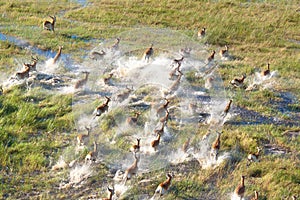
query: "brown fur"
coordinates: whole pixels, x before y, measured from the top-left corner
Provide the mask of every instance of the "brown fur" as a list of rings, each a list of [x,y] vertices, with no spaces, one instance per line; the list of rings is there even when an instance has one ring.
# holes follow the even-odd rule
[[[140,140],[142,139],[138,138],[137,139],[137,144],[132,145],[130,149],[131,152],[136,153],[140,151]]]
[[[22,72],[17,72],[15,76],[16,78],[16,79],[20,80],[21,79],[29,78],[29,74],[30,68],[31,67],[25,66],[25,70],[21,71]]]
[[[253,192],[255,193],[255,196],[250,199],[252,200],[258,200],[258,192],[257,191]]]
[[[228,47],[229,46],[225,45],[225,49],[221,49],[219,53],[221,57],[225,57],[228,56],[228,50],[229,52]]]
[[[109,197],[107,198],[102,198],[102,200],[112,200],[112,198],[114,194],[114,188],[110,189],[111,188],[107,187],[109,193]]]
[[[157,133],[157,138],[155,140],[151,141],[151,147],[155,148],[153,149],[156,150],[160,142],[161,134],[159,133]]]
[[[166,108],[166,111],[165,116],[161,117],[159,121],[164,124],[165,123],[167,123],[169,118],[169,112]]]
[[[99,116],[104,113],[107,112],[109,107],[108,104],[110,102],[110,98],[106,96],[104,97],[107,99],[106,102],[97,107],[96,110],[97,111],[96,116]]]
[[[229,111],[231,107],[232,101],[231,99],[230,99],[225,108],[223,112],[223,116],[225,117]]]
[[[90,54],[90,58],[96,60],[97,60],[104,57],[106,54],[106,52],[102,50],[100,52],[94,51]]]
[[[117,50],[119,48],[120,38],[116,38],[116,40],[114,44],[113,44],[111,48],[115,50]]]
[[[252,153],[248,154],[247,158],[248,160],[247,166],[248,165],[249,166],[251,162],[259,162],[259,159],[261,150],[258,146],[257,148],[257,152],[256,153]]]
[[[153,52],[153,44],[151,44],[151,46],[147,49],[145,50],[144,55],[144,59],[148,62],[150,58],[153,54],[154,50]]]
[[[46,21],[43,22],[43,28],[46,30],[53,31],[54,32],[55,23],[56,21],[56,17],[54,16],[50,16],[51,19],[52,17],[52,21],[51,22],[46,20]]]
[[[87,134],[79,134],[77,137],[77,141],[78,145],[83,145],[84,143],[84,139],[88,137],[90,133],[90,128],[86,127],[85,127],[87,131]]]
[[[36,66],[38,59],[38,57],[34,58],[35,57],[31,57],[32,59],[32,63],[23,63],[23,65],[26,69],[26,67],[30,67],[30,71],[36,71]]]
[[[85,162],[89,161],[91,162],[95,162],[98,154],[97,149],[97,144],[94,140],[93,145],[94,143],[94,147],[93,151],[91,151],[87,154],[85,158]]]
[[[220,147],[221,144],[220,139],[221,133],[217,132],[217,137],[213,143],[212,144],[212,148],[211,146],[212,150],[212,157],[213,155],[216,161],[217,159],[218,154]]]
[[[135,159],[132,165],[126,169],[124,174],[123,179],[123,180],[125,184],[127,180],[131,178],[131,176],[137,173],[138,169],[138,165],[139,159],[136,155],[135,153],[134,156]]]
[[[270,63],[267,64],[267,69],[262,71],[261,74],[262,76],[266,76],[270,74]]]
[[[85,73],[85,78],[78,80],[75,84],[75,89],[77,89],[83,86],[87,83],[88,80],[89,72],[83,72],[81,73]]]
[[[180,84],[181,78],[183,74],[181,71],[178,71],[179,74],[177,78],[173,84],[171,85],[170,90],[171,91],[175,91],[179,88]]]
[[[216,54],[215,50],[213,50],[209,57],[207,59],[208,62],[210,62],[214,60],[215,52]]]
[[[245,192],[244,178],[246,177],[242,176],[241,175],[241,179],[240,183],[236,188],[234,192],[238,197],[240,197],[241,200],[244,196]]]
[[[246,77],[246,75],[242,75],[242,77],[236,77],[230,82],[233,86],[238,87],[242,85]]]
[[[198,38],[201,38],[205,37],[206,33],[206,29],[204,26],[202,29],[198,31]]]
[[[59,47],[58,51],[53,59],[53,64],[55,64],[60,57],[61,55],[63,46],[59,46]]]
[[[141,114],[140,112],[135,112],[135,116],[133,117],[128,117],[126,121],[128,123],[126,124],[132,125],[136,124],[138,120],[138,119]]]
[[[171,174],[167,174],[167,180],[166,180],[158,185],[158,186],[155,192],[156,193],[160,194],[161,197],[169,188],[170,187],[172,178],[173,178]]]
[[[162,105],[158,107],[157,111],[156,111],[158,116],[162,113],[160,112],[164,112],[167,108],[170,102],[169,100],[165,98],[166,102]]]

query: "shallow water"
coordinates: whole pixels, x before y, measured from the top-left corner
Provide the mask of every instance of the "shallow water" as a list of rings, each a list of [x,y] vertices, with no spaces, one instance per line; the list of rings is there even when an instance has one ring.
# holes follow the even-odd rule
[[[58,50],[44,50],[34,46],[31,46],[30,43],[25,40],[15,37],[6,35],[0,32],[0,40],[5,41],[7,41],[16,45],[17,46],[24,48],[29,51],[32,52],[38,56],[41,56],[47,58],[52,58],[56,55],[56,51]],[[66,66],[72,66],[74,63],[73,59],[72,59],[70,54],[65,54],[63,52],[60,59],[64,62]]]
[[[137,175],[158,170],[170,165],[176,166],[194,159],[198,160],[203,168],[215,168],[231,156],[227,153],[222,151],[217,161],[212,161],[209,156],[210,146],[215,134],[208,135],[208,137],[197,144],[188,147],[187,151],[182,150],[183,141],[181,141],[182,134],[192,141],[197,136],[193,132],[185,132],[185,126],[191,126],[198,127],[199,120],[196,116],[202,114],[204,119],[201,123],[208,123],[210,129],[220,131],[224,123],[232,117],[230,113],[225,118],[219,117],[228,101],[222,81],[217,72],[217,65],[209,65],[205,64],[207,53],[203,45],[194,43],[182,35],[169,30],[140,29],[139,31],[124,33],[118,50],[110,49],[113,40],[105,41],[90,51],[99,51],[104,50],[106,53],[102,59],[96,60],[87,57],[82,63],[66,67],[64,55],[58,63],[52,63],[54,55],[38,50],[37,52],[48,58],[45,63],[38,65],[38,70],[42,73],[53,76],[63,75],[70,78],[65,80],[64,84],[58,86],[56,91],[66,94],[73,93],[73,112],[78,133],[85,132],[85,126],[91,127],[91,132],[88,140],[83,147],[77,147],[75,140],[71,147],[65,149],[62,154],[69,161],[76,159],[85,148],[90,150],[94,147],[91,142],[96,141],[99,147],[97,161],[91,165],[85,165],[81,160],[72,167],[67,167],[69,174],[67,182],[60,185],[61,189],[72,187],[84,187],[86,180],[93,175],[93,165],[102,162],[113,171],[123,171],[131,165],[134,159],[133,154],[126,149],[118,149],[117,145],[124,143],[133,144],[136,138],[141,138],[141,149],[138,154],[140,158]],[[158,137],[154,133],[154,129],[161,125],[158,117],[154,108],[162,104],[166,93],[171,100],[169,121],[173,122],[172,126],[166,125],[157,149],[152,148],[149,143]],[[172,69],[171,65],[174,58],[180,58],[179,50],[186,47],[192,47],[191,55],[183,61],[181,68],[183,75],[178,88],[171,93],[167,91],[175,81],[169,79],[169,74]],[[205,80],[208,75],[214,77],[210,87],[205,89],[204,85],[197,88],[190,86],[184,74],[192,70],[200,74],[199,78]],[[131,109],[144,109],[144,123],[139,125],[127,125],[126,118],[132,113]],[[108,112],[103,114],[99,117],[95,117],[95,108],[105,101],[104,95],[112,97],[109,103]],[[155,56],[146,63],[142,58],[142,51],[153,41],[157,41],[154,46]],[[73,86],[76,80],[82,79],[81,71],[89,71],[90,75],[86,84],[81,88],[75,90]],[[117,96],[128,85],[134,89],[120,104]],[[120,196],[130,189],[130,181],[124,185],[114,184]],[[114,73],[110,85],[104,85],[103,80],[103,74]],[[110,136],[103,134],[103,123],[109,120],[112,121],[109,128]],[[152,33],[147,39],[147,41],[135,40],[142,35]],[[193,111],[189,110],[189,104],[197,102],[197,110]],[[169,43],[165,39],[171,37],[180,38]],[[63,165],[69,163],[60,159],[56,164]],[[121,114],[110,116],[110,114],[122,110]],[[11,38],[14,42],[19,43],[15,38]]]

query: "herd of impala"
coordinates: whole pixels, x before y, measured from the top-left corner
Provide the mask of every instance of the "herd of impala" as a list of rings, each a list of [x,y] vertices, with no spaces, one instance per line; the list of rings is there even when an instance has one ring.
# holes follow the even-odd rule
[[[156,115],[159,120],[160,125],[153,130],[157,137],[151,141],[149,145],[156,151],[159,147],[161,138],[164,133],[164,129],[167,125],[170,115],[168,108],[171,102],[172,103],[170,99],[164,98],[165,102],[156,109]],[[168,94],[174,93],[178,90],[182,76],[184,75],[180,68],[184,61],[185,57],[190,54],[191,49],[181,49],[182,57],[178,59],[174,59],[171,64],[173,67],[169,74],[169,79],[174,81],[169,89]],[[123,178],[124,185],[132,176],[138,172],[138,165],[140,161],[141,138],[136,138],[136,143],[131,146],[129,150],[133,153],[134,161],[125,171]],[[20,80],[29,78],[30,72],[37,71],[36,65],[39,59],[36,57],[31,57],[32,63],[23,63],[23,70],[15,73],[14,79]],[[165,194],[170,187],[174,175],[168,172],[166,180],[158,184],[155,193],[161,196]],[[217,160],[221,146],[221,132],[216,132],[216,137],[211,146],[211,151],[210,155],[212,160]],[[94,109],[96,113],[95,117],[99,117],[109,111],[109,104],[111,100],[111,97],[105,96],[106,101]],[[98,151],[98,146],[95,140],[93,143],[94,146],[92,151],[88,152],[85,158],[85,163],[90,164],[94,163],[97,159]],[[235,188],[234,193],[239,199],[243,199],[245,195],[245,176],[241,176],[240,184]],[[150,47],[145,50],[143,54],[143,58],[146,63],[150,63],[154,55],[154,45],[150,43]],[[246,166],[249,166],[251,162],[259,162],[261,152],[261,148],[257,147],[257,152],[249,154],[247,157],[248,162]],[[55,28],[56,18],[54,15],[49,17],[53,20],[43,22],[43,29],[54,32]],[[89,138],[91,129],[90,127],[86,127],[87,133],[85,134],[79,134],[77,137],[77,142],[78,146],[84,146],[85,138]],[[246,76],[244,73],[241,77],[236,77],[229,83],[235,87],[243,87]],[[127,125],[134,126],[138,121],[139,117],[142,113],[135,111],[133,116],[127,118]],[[80,89],[88,82],[89,72],[85,71],[85,75],[83,79],[78,80],[75,84],[75,89]],[[134,89],[127,87],[125,92],[116,96],[119,101],[125,100]],[[225,48],[220,50],[219,54],[222,60],[223,59],[229,58],[229,47],[225,44]],[[95,59],[103,58],[106,54],[106,52],[102,50],[99,52],[93,51],[90,58]],[[224,118],[230,110],[232,100],[230,100],[220,115]],[[214,61],[217,52],[213,50],[207,57],[206,62],[210,63]],[[59,46],[57,53],[53,59],[53,63],[58,62],[62,52],[63,47]],[[205,38],[207,28],[203,27],[198,33],[198,38],[201,39]],[[111,200],[115,194],[115,188],[107,187],[109,193],[109,197],[105,199]],[[267,67],[268,68],[261,71],[261,76],[266,76],[270,75],[270,65],[268,62]],[[118,51],[120,43],[120,38],[117,38],[111,49]],[[104,78],[104,83],[109,84],[114,73],[110,73],[107,77]],[[259,200],[258,192],[254,190],[254,196],[251,200]],[[186,152],[187,147],[184,148]],[[190,141],[188,140],[188,145]]]

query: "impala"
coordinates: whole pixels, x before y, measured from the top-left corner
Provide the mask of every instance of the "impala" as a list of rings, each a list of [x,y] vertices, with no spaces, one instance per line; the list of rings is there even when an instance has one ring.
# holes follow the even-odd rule
[[[128,117],[126,121],[128,123],[126,124],[132,125],[136,124],[138,119],[141,114],[140,112],[135,112],[134,111],[135,115],[134,117]]]
[[[215,52],[216,54],[215,50],[213,50],[209,57],[207,59],[208,63],[214,60]]]
[[[255,196],[250,199],[252,200],[258,200],[258,193],[259,192],[255,191],[254,190]]]
[[[142,139],[138,138],[137,139],[137,144],[135,144],[130,147],[130,151],[134,153],[136,153],[140,151],[140,140]]]
[[[170,187],[172,178],[173,178],[171,174],[167,174],[167,180],[166,180],[158,185],[157,189],[155,190],[155,194],[159,194],[161,196],[165,194],[169,188]]]
[[[104,84],[105,84],[109,85],[112,77],[114,74],[115,73],[109,73],[108,76],[103,78]]]
[[[235,87],[239,87],[243,86],[244,81],[246,77],[246,75],[242,75],[242,77],[236,77],[232,80],[230,81],[230,85],[231,84]]]
[[[117,50],[119,48],[120,38],[116,38],[116,40],[114,44],[113,44],[111,48],[114,50]]]
[[[88,137],[89,137],[89,136],[91,129],[92,128],[86,127],[84,128],[87,130],[87,134],[79,134],[77,137],[77,142],[78,146],[83,145],[84,145],[84,139]]]
[[[56,17],[54,16],[48,16],[53,20],[51,22],[46,20],[46,21],[43,22],[43,28],[46,30],[53,31],[54,33],[54,28],[56,20]]]
[[[32,58],[32,63],[23,63],[23,65],[25,68],[28,67],[30,68],[30,71],[37,71],[36,68],[37,61],[39,60],[37,56],[35,59],[32,55],[31,60]]]
[[[58,51],[53,59],[53,63],[54,65],[61,56],[61,52],[62,53],[63,46],[59,46],[59,47]]]
[[[109,103],[111,99],[109,97],[105,96],[106,100],[107,101],[96,108],[96,116],[102,116],[100,115],[108,111],[109,105],[108,107],[108,103]]]
[[[213,143],[211,149],[211,157],[214,158],[217,162],[217,157],[219,152],[220,146],[220,139],[221,133],[219,132],[217,132],[217,137]]]
[[[225,58],[228,57],[229,53],[229,49],[227,45],[225,45],[225,49],[221,49],[219,53],[221,57],[221,58]]]
[[[256,153],[252,153],[248,154],[247,158],[248,162],[247,165],[249,166],[251,162],[259,162],[260,153],[262,149],[259,147],[257,147],[257,152]]]
[[[160,142],[161,136],[161,134],[159,133],[157,133],[157,138],[155,140],[151,141],[151,147],[156,151],[157,148]]]
[[[166,111],[168,106],[170,102],[167,98],[163,98],[165,99],[165,103],[163,105],[159,106],[157,110],[156,111],[156,115],[158,116],[162,116],[160,115]]]
[[[102,200],[112,200],[112,198],[115,193],[114,188],[111,188],[107,187],[107,189],[109,193],[109,197],[107,198],[102,198]]]
[[[170,94],[171,92],[175,92],[177,89],[178,91],[178,89],[180,85],[181,78],[183,74],[181,71],[178,71],[179,74],[177,78],[171,86],[169,90],[170,90]]]
[[[134,155],[134,159],[135,159],[132,165],[126,169],[123,177],[124,184],[125,184],[127,180],[131,178],[133,175],[137,173],[138,167],[139,158],[136,156],[136,152]]]
[[[94,147],[93,151],[91,151],[86,155],[85,159],[85,163],[87,163],[89,161],[91,163],[96,161],[97,155],[98,154],[97,149],[97,144],[94,140],[93,145],[94,143]]]
[[[76,82],[74,87],[76,88],[74,89],[77,89],[84,86],[87,82],[88,81],[89,73],[91,72],[81,72],[85,74],[85,77],[84,78],[79,80]]]
[[[96,51],[94,51],[90,54],[90,58],[96,60],[97,60],[104,57],[106,54],[107,53],[103,50],[98,51],[100,52]]]
[[[240,184],[236,187],[234,192],[236,196],[240,198],[240,200],[242,200],[243,196],[244,198],[245,191],[245,187],[244,182],[245,176],[241,176]]]
[[[267,64],[267,69],[262,71],[261,74],[262,76],[266,76],[270,74],[270,63]]]
[[[151,46],[145,50],[144,54],[143,55],[143,56],[145,60],[145,61],[149,62],[150,57],[152,56],[154,51],[153,50],[153,44],[151,44]]]
[[[201,39],[205,37],[206,33],[206,29],[204,26],[202,29],[198,31],[198,38]]]
[[[231,107],[232,101],[232,99],[230,99],[225,108],[221,115],[222,116],[225,118],[229,111]]]
[[[15,78],[18,80],[24,79],[29,77],[29,75],[30,67],[26,66],[25,65],[25,70],[24,70],[20,72],[18,72],[15,74]]]

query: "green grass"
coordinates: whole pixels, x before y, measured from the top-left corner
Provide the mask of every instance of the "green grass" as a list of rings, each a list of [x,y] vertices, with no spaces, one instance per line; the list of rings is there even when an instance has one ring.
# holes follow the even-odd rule
[[[287,121],[298,121],[287,112],[283,112],[278,109],[283,107],[298,116],[299,111],[300,85],[299,76],[300,72],[299,41],[300,19],[299,4],[297,0],[287,1],[187,1],[169,0],[163,1],[151,0],[106,0],[102,1],[90,0],[88,6],[82,7],[73,1],[52,1],[15,0],[0,3],[1,33],[23,39],[31,45],[42,49],[56,51],[59,45],[64,46],[63,52],[75,55],[75,59],[80,60],[84,49],[89,51],[103,38],[111,38],[135,27],[169,28],[192,38],[197,42],[210,44],[207,48],[218,50],[227,44],[231,53],[236,59],[220,63],[218,71],[222,78],[229,98],[233,98],[234,106],[250,110],[266,117],[274,117]],[[75,149],[67,149],[67,145],[75,143],[74,120],[80,117],[76,111],[72,112],[72,95],[48,94],[40,88],[35,88],[28,91],[25,86],[11,88],[0,95],[0,178],[3,184],[0,185],[0,197],[11,199],[23,198],[28,194],[45,198],[71,198],[88,195],[74,190],[68,193],[59,192],[55,189],[62,180],[61,176],[50,172],[50,159],[57,160],[63,151],[69,161],[75,157],[70,153]],[[240,175],[246,174],[247,197],[253,195],[255,190],[259,191],[262,199],[283,199],[300,193],[299,146],[299,136],[293,138],[282,134],[285,130],[298,129],[287,125],[275,125],[263,122],[255,125],[234,125],[229,122],[224,125],[223,130],[221,152],[231,152],[232,160],[223,164],[216,169],[203,170],[193,166],[195,172],[186,175],[176,174],[171,189],[164,199],[193,199],[205,194],[212,199],[214,194],[227,200],[238,182]],[[27,62],[32,53],[7,41],[0,41],[0,65],[1,77],[8,77],[20,69],[22,62]],[[255,73],[264,68],[269,61],[272,69],[278,71],[278,76],[274,78],[276,83],[272,88],[250,92],[230,87],[229,81],[236,76],[247,75],[246,82],[249,84]],[[173,168],[169,166],[163,169],[143,174],[132,181],[134,185],[127,194],[128,199],[137,199],[139,193],[152,194],[159,182],[165,180],[165,174]],[[128,110],[113,109],[99,121],[100,127],[94,139],[112,138],[117,131],[114,126],[132,113]],[[252,164],[247,168],[246,157],[248,152],[254,152],[257,146],[271,144],[289,151],[285,156],[270,154],[262,155],[261,162]],[[107,176],[110,170],[103,165],[97,165],[97,172],[86,184],[105,197],[105,191],[99,190],[112,182]],[[198,127],[197,131],[187,124],[182,130],[177,130],[175,121],[170,121],[170,127],[182,140],[196,133],[195,143],[207,132],[207,126]],[[57,20],[55,33],[42,30],[42,22],[49,19],[48,15],[57,15]],[[202,79],[197,79],[191,71],[185,77],[195,89],[204,84]],[[132,142],[129,138],[118,137],[116,146],[124,152]],[[283,105],[281,92],[291,92],[298,101]],[[150,87],[143,87],[135,95],[147,94],[145,100],[154,101],[155,90],[152,94]],[[207,30],[207,36],[201,41],[196,40],[197,30],[205,26]],[[158,178],[141,188],[137,181],[154,177]],[[78,154],[83,160],[87,149]],[[236,116],[233,121],[242,121],[241,116]],[[101,102],[97,100],[91,103],[95,107]],[[61,175],[67,177],[67,169]],[[146,117],[142,115],[140,125]],[[86,110],[92,112],[92,106]],[[130,135],[133,130],[124,133]],[[40,195],[33,194],[40,190]],[[92,146],[91,140],[88,147]],[[184,131],[190,134],[184,135]]]

